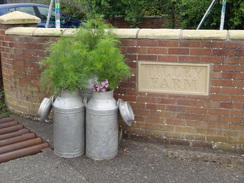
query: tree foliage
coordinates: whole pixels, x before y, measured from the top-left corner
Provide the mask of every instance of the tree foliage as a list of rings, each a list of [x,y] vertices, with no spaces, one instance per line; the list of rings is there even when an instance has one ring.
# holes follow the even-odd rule
[[[179,7],[180,10],[178,15],[177,16],[181,23],[181,28],[193,28],[195,29],[198,25],[212,1],[213,0],[201,0],[203,1],[195,0],[181,0],[181,4],[180,2]],[[225,24],[224,28],[227,29],[244,29],[244,1],[242,0],[227,0],[226,7],[225,20]],[[222,5],[222,0],[217,0],[211,11],[210,11],[208,16],[201,28],[204,29],[219,29]]]
[[[79,3],[72,2],[69,0],[62,0],[60,4],[61,5],[60,8],[62,12],[68,15],[73,18],[80,20],[84,20],[86,18],[85,13],[82,9]],[[44,0],[46,1],[42,1],[41,3],[49,6],[50,5],[50,1],[48,0]],[[40,2],[35,0],[31,0],[31,2],[36,3],[40,3]],[[53,6],[54,8],[54,5]]]
[[[101,15],[106,19],[112,21],[114,17],[122,15],[125,16],[125,19],[132,22],[132,27],[140,27],[141,20],[145,16],[166,16],[167,18],[166,24],[164,26],[168,28],[173,28],[177,27],[182,28],[195,29],[198,25],[212,1],[213,0],[163,0],[121,0],[75,0],[80,3],[86,6],[89,12],[97,13]],[[244,0],[227,0],[226,10],[225,25],[224,29],[244,29]],[[222,4],[222,0],[216,0],[215,4],[201,28],[204,29],[219,29],[220,23],[221,12]]]
[[[103,81],[108,80],[110,85],[110,89],[113,89],[117,87],[121,79],[130,77],[130,68],[125,64],[125,60],[118,46],[120,43],[119,39],[110,27],[100,19],[88,19],[87,23],[78,28],[73,36],[67,36],[63,35],[57,42],[53,42],[47,49],[50,53],[49,57],[47,57],[41,62],[41,66],[45,68],[41,75],[41,82],[43,86],[52,90],[56,95],[63,90],[67,90],[72,91],[81,89],[85,89],[88,84],[89,79],[94,75],[98,77],[98,81]]]

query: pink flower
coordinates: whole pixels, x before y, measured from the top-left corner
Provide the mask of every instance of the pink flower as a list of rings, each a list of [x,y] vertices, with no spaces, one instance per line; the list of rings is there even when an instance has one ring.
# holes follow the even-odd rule
[[[105,92],[109,90],[109,83],[107,79],[104,81],[100,83],[102,84],[95,84],[92,86],[92,90],[96,92]]]

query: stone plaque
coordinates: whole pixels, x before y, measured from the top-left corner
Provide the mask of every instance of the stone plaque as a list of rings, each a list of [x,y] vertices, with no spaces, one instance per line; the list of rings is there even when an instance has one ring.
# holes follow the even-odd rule
[[[167,93],[172,94],[177,94],[200,95],[205,95],[205,96],[209,94],[209,86],[210,64],[196,64],[174,63],[147,62],[138,62],[138,90],[141,92]]]

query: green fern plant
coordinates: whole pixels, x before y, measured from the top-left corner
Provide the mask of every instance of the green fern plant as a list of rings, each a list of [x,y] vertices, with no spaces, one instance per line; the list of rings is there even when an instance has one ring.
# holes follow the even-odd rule
[[[130,68],[125,64],[125,60],[118,47],[120,43],[119,38],[115,35],[110,27],[100,19],[89,19],[86,24],[77,29],[77,33],[71,37],[66,37],[62,36],[58,41],[53,43],[49,48],[50,56],[43,60],[41,64],[45,69],[41,76],[42,84],[47,87],[53,89],[54,93],[56,94],[65,89],[72,91],[81,89],[85,89],[88,84],[88,80],[94,75],[98,76],[98,81],[108,80],[110,84],[110,89],[113,89],[117,87],[121,79],[126,78],[130,76]]]

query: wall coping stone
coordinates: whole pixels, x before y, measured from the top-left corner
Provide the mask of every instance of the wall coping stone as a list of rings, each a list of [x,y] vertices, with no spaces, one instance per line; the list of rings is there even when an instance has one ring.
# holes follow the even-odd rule
[[[138,36],[138,38],[143,39],[173,39],[177,40],[180,39],[181,29],[140,29]]]
[[[230,39],[235,40],[244,40],[244,30],[229,30],[229,33]]]
[[[0,24],[27,24],[40,23],[41,21],[41,19],[35,16],[22,12],[18,11],[13,11],[15,12],[8,13],[1,16],[0,17]]]
[[[192,30],[170,29],[114,29],[114,31],[120,38],[129,39],[127,38],[136,39],[154,39],[175,40],[230,40],[244,40],[244,30]],[[71,36],[75,34],[77,30],[68,28],[68,29],[44,28],[40,28],[18,27],[13,27],[5,31],[5,35],[13,35],[46,36],[61,36],[62,31],[64,36]]]

